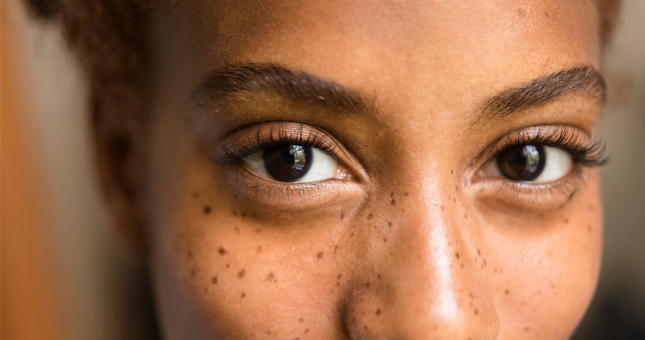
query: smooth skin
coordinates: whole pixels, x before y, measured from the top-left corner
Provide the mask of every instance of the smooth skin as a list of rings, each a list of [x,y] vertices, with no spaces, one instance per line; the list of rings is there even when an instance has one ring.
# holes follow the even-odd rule
[[[503,117],[480,120],[481,105],[501,92],[552,73],[580,66],[600,70],[598,14],[594,1],[493,0],[461,1],[215,1],[197,0],[176,2],[173,8],[153,18],[150,31],[153,74],[145,88],[149,98],[145,117],[129,124],[137,134],[131,154],[117,161],[109,160],[110,148],[102,138],[124,122],[103,122],[97,126],[99,153],[105,162],[128,170],[101,172],[108,187],[127,178],[139,191],[135,205],[124,205],[118,190],[110,189],[116,219],[128,238],[145,240],[145,255],[150,264],[163,334],[168,339],[568,339],[589,304],[598,278],[602,228],[597,169],[575,167],[546,189],[508,185],[509,179],[491,178],[483,170],[492,155],[487,150],[520,129],[539,126],[565,126],[588,139],[593,135],[603,100],[592,90],[575,90]],[[346,177],[321,181],[305,188],[268,180],[251,172],[241,163],[223,164],[218,160],[227,144],[250,139],[261,124],[323,133],[341,152],[335,156]],[[198,101],[195,94],[209,76],[229,65],[278,65],[349,89],[371,104],[355,113],[332,109],[314,100],[293,100],[262,87]]]

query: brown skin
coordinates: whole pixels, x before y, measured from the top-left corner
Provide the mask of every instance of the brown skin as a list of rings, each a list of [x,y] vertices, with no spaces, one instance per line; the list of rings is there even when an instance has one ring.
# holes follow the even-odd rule
[[[146,239],[163,332],[167,339],[564,339],[570,336],[591,299],[598,276],[602,229],[597,170],[577,166],[551,189],[519,192],[504,179],[487,177],[481,170],[492,156],[487,150],[501,139],[524,127],[563,124],[587,137],[592,135],[600,113],[601,99],[588,91],[571,93],[505,118],[475,123],[479,105],[501,91],[551,73],[578,66],[599,69],[598,12],[591,1],[380,1],[332,1],[214,2],[198,0],[177,2],[172,15],[155,16],[150,33],[154,68],[146,126],[129,129],[140,132],[129,157],[114,162],[104,137],[121,122],[104,122],[97,125],[99,151],[104,164],[130,169],[119,172],[102,171],[107,186],[130,180],[143,193],[129,206],[130,196],[111,189],[115,216],[131,239]],[[303,123],[338,142],[343,152],[336,158],[351,178],[324,181],[316,190],[267,181],[237,164],[227,166],[215,162],[227,141],[241,139],[247,126],[277,121]],[[226,64],[276,63],[291,69],[300,70],[356,91],[375,104],[368,113],[352,114],[333,112],[306,102],[293,102],[269,93],[250,91],[197,106],[192,95],[206,77]],[[577,189],[571,197],[560,192],[564,187]]]

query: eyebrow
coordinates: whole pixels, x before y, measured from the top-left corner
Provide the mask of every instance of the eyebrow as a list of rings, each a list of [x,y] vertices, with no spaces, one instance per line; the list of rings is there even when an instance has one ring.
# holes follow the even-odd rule
[[[243,63],[245,64],[230,64],[216,70],[207,76],[205,81],[199,86],[196,92],[199,102],[214,100],[221,100],[245,94],[262,92],[272,94],[296,103],[303,103],[318,106],[329,111],[344,114],[361,114],[374,110],[374,102],[353,89],[348,88],[333,81],[321,79],[306,72],[292,70],[277,64]]]
[[[332,81],[319,78],[303,71],[295,71],[275,63],[243,63],[239,64],[229,64],[210,73],[196,91],[198,102],[221,100],[249,93],[266,93],[273,94],[292,102],[318,106],[329,111],[344,114],[362,114],[375,111],[375,101],[371,98],[367,98],[359,92]],[[527,83],[511,87],[485,100],[476,110],[473,116],[471,127],[482,125],[494,120],[505,119],[526,110],[539,107],[567,94],[580,93],[595,97],[600,97],[603,102],[606,94],[606,85],[601,73],[588,66],[580,66],[563,70],[537,78]]]
[[[575,93],[598,97],[604,102],[606,95],[606,82],[599,72],[588,66],[580,66],[560,71],[537,78],[527,83],[507,89],[491,97],[480,105],[473,118],[473,125],[482,125],[493,120],[504,119],[526,110],[542,106],[562,96]]]

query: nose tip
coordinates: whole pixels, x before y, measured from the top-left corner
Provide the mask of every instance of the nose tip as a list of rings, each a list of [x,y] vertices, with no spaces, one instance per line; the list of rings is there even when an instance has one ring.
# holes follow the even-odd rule
[[[447,216],[437,216],[429,219],[426,213],[425,219],[411,218],[402,222],[393,241],[388,243],[390,248],[374,268],[374,272],[365,274],[365,284],[356,284],[346,321],[352,339],[469,339],[492,340],[497,338],[499,331],[499,319],[478,266],[475,262],[475,254],[469,249],[476,249],[461,235],[460,228],[447,221]]]

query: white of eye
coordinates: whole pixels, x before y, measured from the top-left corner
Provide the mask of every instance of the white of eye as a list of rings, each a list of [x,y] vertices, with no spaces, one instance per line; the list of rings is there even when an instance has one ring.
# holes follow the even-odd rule
[[[556,147],[548,147],[544,146],[545,159],[545,165],[539,176],[530,182],[539,183],[549,182],[558,180],[567,175],[571,170],[573,166],[573,158],[568,152]],[[506,178],[501,172],[496,160],[494,158],[484,170],[485,175],[489,177],[502,177]]]
[[[296,183],[313,182],[325,180],[337,177],[340,167],[335,159],[316,148],[312,148],[312,162],[306,174],[302,177],[290,183]],[[264,162],[263,154],[264,150],[262,149],[250,155],[243,161],[249,170],[259,176],[271,180],[275,180],[267,171]]]
[[[573,160],[571,154],[557,147],[544,147],[546,159],[544,168],[540,175],[533,182],[549,182],[558,180],[565,176],[570,172],[573,165]]]

